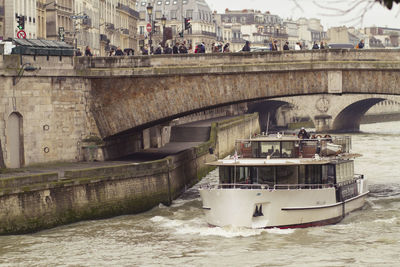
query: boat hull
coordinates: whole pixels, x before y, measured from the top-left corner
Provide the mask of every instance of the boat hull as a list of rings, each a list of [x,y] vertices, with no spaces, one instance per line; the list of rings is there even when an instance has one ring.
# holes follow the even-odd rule
[[[356,196],[350,199],[339,202],[336,199],[336,190],[333,186],[329,188],[285,190],[285,189],[274,190],[268,189],[238,189],[232,188],[224,189],[218,188],[214,189],[210,188],[204,188],[200,189],[200,194],[203,201],[203,209],[205,213],[205,217],[208,224],[221,227],[228,226],[252,228],[298,228],[303,227],[318,226],[337,223],[348,213],[361,208],[364,204],[369,191],[361,192]]]

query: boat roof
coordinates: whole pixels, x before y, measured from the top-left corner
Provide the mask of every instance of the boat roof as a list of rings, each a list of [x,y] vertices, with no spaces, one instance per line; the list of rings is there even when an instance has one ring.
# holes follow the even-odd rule
[[[208,163],[208,165],[217,166],[281,166],[304,165],[319,165],[326,164],[332,161],[328,159],[320,159],[318,160],[310,158],[289,158],[285,159],[279,158],[275,159],[253,158],[241,158],[236,160],[228,158],[230,159],[224,159],[213,162]]]
[[[298,136],[288,135],[284,135],[280,137],[278,137],[275,135],[271,135],[269,136],[258,136],[254,138],[244,139],[238,139],[235,141],[240,142],[253,142],[272,141],[297,141],[304,140],[297,137]],[[314,140],[317,141],[317,139]]]
[[[361,157],[361,154],[356,154],[352,153],[350,154],[345,154],[335,158],[329,157],[322,157],[318,159],[314,158],[274,158],[270,159],[260,158],[240,158],[236,160],[236,162],[234,158],[227,158],[212,162],[206,164],[208,165],[215,166],[283,166],[306,165],[322,165],[330,163],[337,163],[350,160],[357,157]]]

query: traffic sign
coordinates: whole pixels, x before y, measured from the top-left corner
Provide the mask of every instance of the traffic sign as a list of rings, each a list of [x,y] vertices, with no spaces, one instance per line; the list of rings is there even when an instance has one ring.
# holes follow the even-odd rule
[[[17,37],[20,39],[25,39],[26,38],[26,34],[24,30],[19,30],[17,33]]]
[[[152,26],[149,22],[146,27],[147,32],[151,32],[152,30]]]

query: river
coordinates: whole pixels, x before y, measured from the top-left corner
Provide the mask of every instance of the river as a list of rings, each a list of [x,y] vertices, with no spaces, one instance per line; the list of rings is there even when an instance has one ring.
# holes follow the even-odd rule
[[[400,254],[400,171],[399,165],[400,147],[400,122],[361,125],[362,133],[352,134],[353,142],[353,151],[364,155],[356,161],[356,172],[365,174],[369,181],[371,193],[364,208],[351,214],[338,224],[321,227],[282,230],[276,229],[260,230],[208,227],[203,218],[199,196],[197,191],[198,185],[189,190],[169,207],[161,205],[148,212],[137,215],[123,216],[105,220],[86,221],[27,235],[11,236],[0,236],[0,266],[197,266],[392,266],[399,266]],[[201,183],[215,183],[217,179],[217,172],[213,171]]]

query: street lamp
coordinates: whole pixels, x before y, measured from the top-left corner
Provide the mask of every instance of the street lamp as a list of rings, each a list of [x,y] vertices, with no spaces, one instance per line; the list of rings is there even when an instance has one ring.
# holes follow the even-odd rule
[[[150,2],[149,4],[148,2],[148,5],[146,9],[147,9],[147,11],[149,18],[149,22],[151,26],[152,24],[152,15],[153,7]],[[153,51],[152,46],[152,35],[153,29],[151,29],[150,33],[149,31],[149,37],[150,53],[151,55]]]
[[[166,37],[165,31],[166,21],[167,20],[165,16],[163,15],[161,19],[161,24],[163,28],[163,39],[162,46],[165,47]]]

